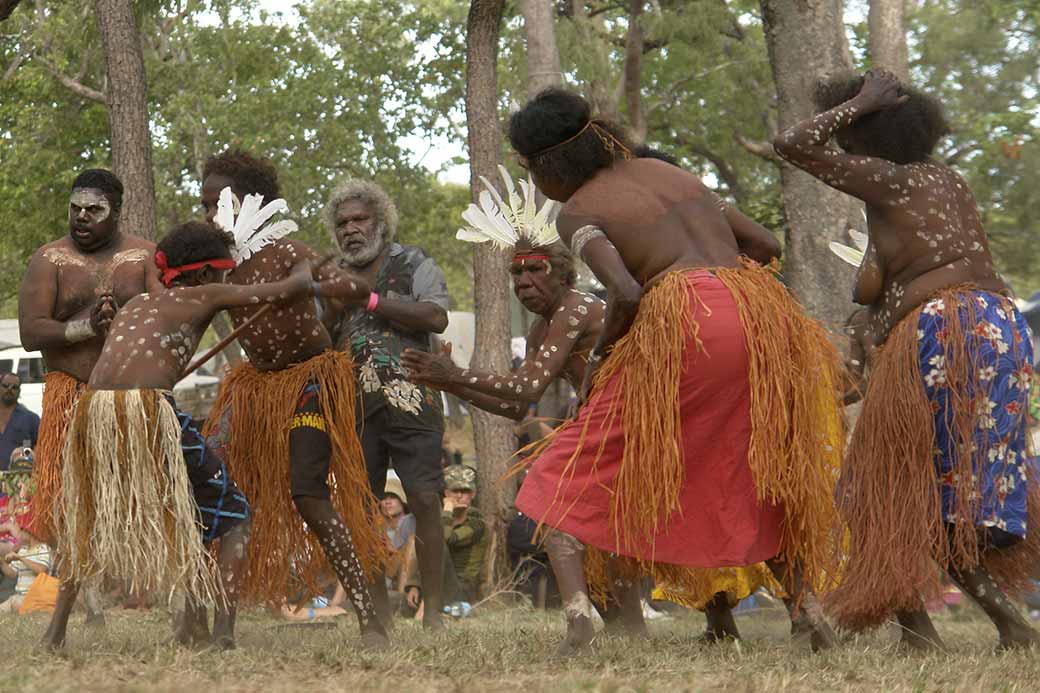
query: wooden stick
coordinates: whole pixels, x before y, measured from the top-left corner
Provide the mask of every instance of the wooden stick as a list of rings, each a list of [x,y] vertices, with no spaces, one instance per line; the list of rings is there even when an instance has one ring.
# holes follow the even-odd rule
[[[188,366],[184,372],[179,377],[178,381],[182,380],[194,372],[214,357],[225,348],[233,341],[249,326],[255,321],[268,312],[274,305],[269,303],[263,306],[253,315],[236,328],[226,337],[197,360]]]

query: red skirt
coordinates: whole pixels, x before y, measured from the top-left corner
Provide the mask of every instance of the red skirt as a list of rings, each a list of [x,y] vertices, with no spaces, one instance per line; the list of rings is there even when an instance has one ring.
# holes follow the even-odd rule
[[[776,556],[781,542],[782,505],[759,501],[748,460],[752,429],[748,352],[737,306],[729,289],[711,271],[695,270],[673,275],[645,294],[628,340],[638,339],[646,344],[619,344],[609,359],[626,358],[606,379],[601,379],[576,419],[562,426],[552,443],[534,460],[515,503],[519,511],[549,527],[571,534],[586,544],[601,550],[646,561],[694,567],[722,567],[751,565]],[[682,476],[677,509],[666,514],[653,533],[623,533],[616,520],[617,481],[627,442],[641,431],[627,431],[617,412],[625,397],[638,396],[622,383],[660,375],[653,335],[683,321],[683,315],[664,315],[655,306],[655,293],[686,292],[681,298],[693,316],[683,334],[678,399],[679,434],[674,442],[681,454]],[[644,466],[658,464],[656,458],[633,461]],[[645,407],[667,407],[667,403],[647,401]]]

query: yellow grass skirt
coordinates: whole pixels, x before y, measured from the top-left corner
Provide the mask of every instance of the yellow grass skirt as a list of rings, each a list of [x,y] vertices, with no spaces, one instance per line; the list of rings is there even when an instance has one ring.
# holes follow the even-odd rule
[[[59,575],[80,583],[106,577],[125,582],[133,592],[161,594],[169,598],[176,589],[203,604],[212,604],[223,596],[202,538],[197,509],[181,447],[181,428],[174,408],[159,390],[132,390],[110,391],[85,389],[75,409],[62,455],[61,502],[56,505],[54,524],[58,540]]]
[[[249,567],[239,598],[281,605],[295,575],[312,594],[320,593],[322,576],[330,570],[316,537],[307,530],[293,503],[290,484],[290,423],[305,385],[317,383],[319,403],[326,419],[332,448],[329,481],[332,503],[350,531],[359,560],[370,577],[384,564],[386,543],[374,522],[378,506],[370,487],[360,443],[355,430],[355,384],[350,356],[330,350],[305,362],[279,371],[259,371],[246,362],[226,376],[204,432],[207,438],[218,432],[226,439],[226,463],[232,478],[251,504],[253,519]]]

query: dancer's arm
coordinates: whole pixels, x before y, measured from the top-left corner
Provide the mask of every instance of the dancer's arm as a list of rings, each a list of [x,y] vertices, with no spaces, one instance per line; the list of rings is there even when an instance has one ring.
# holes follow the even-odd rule
[[[856,96],[832,109],[795,125],[778,135],[773,142],[776,152],[787,161],[804,170],[828,185],[860,199],[877,208],[906,204],[911,196],[907,167],[880,158],[846,153],[832,143],[832,138],[840,131],[865,116],[904,102],[910,97],[900,94],[900,83],[893,74],[882,71],[871,71],[866,74],[862,88]]]
[[[779,241],[768,229],[748,217],[735,207],[730,205],[716,193],[712,192],[712,197],[728,222],[736,240],[740,253],[762,265],[767,265],[774,259],[779,259],[782,251]]]
[[[509,410],[501,408],[503,401],[521,404],[519,412],[522,419],[522,405],[538,402],[550,383],[561,374],[577,342],[590,326],[593,316],[581,295],[573,291],[565,297],[558,311],[550,319],[545,338],[536,350],[529,350],[528,356],[521,365],[506,376],[473,369],[460,369],[447,357],[406,349],[402,356],[401,363],[411,373],[414,380],[437,387],[442,387],[460,396],[453,388],[458,387],[465,388],[467,392],[489,395],[502,401],[481,400],[485,404],[492,404],[500,408],[493,413],[509,416]],[[474,402],[479,408],[486,408],[480,403]]]

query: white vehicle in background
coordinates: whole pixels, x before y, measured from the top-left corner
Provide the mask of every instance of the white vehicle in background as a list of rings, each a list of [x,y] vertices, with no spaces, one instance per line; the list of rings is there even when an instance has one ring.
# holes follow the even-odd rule
[[[19,402],[28,409],[38,415],[42,415],[42,405],[45,375],[47,371],[40,352],[30,352],[18,347],[0,348],[0,373],[15,373],[21,378],[21,388]],[[174,390],[174,395],[180,407],[197,418],[204,418],[216,394],[220,382],[219,378],[196,372],[178,383]]]

